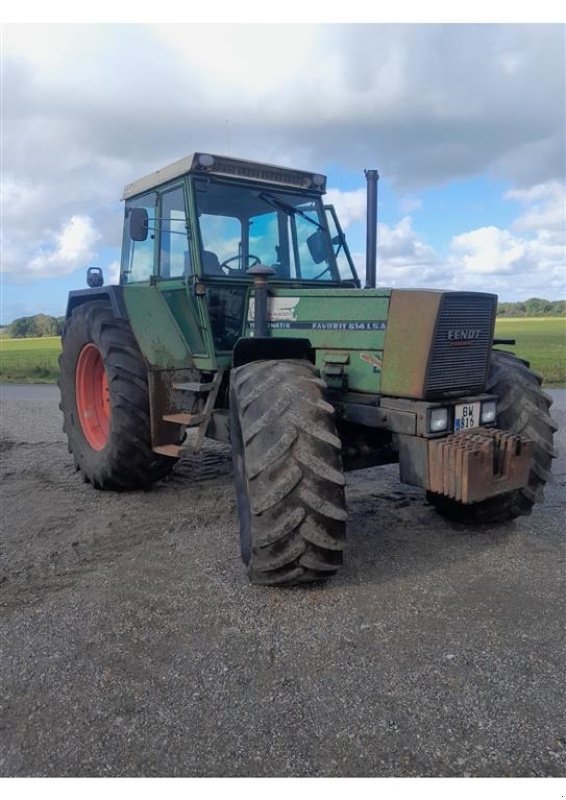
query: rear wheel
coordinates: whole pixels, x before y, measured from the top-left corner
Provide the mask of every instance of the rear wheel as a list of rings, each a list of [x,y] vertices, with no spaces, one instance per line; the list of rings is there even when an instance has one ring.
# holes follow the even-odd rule
[[[115,318],[109,306],[104,301],[93,301],[75,308],[65,327],[62,339],[62,353],[59,359],[61,401],[60,405],[64,418],[63,428],[68,438],[69,451],[73,454],[76,466],[87,480],[100,489],[130,490],[144,487],[162,478],[172,470],[176,460],[152,452],[147,368],[127,320]]]
[[[231,372],[230,404],[232,449],[240,527],[241,554],[251,581],[257,584],[290,585],[327,579],[336,572],[343,562],[346,512],[341,447],[333,417],[333,407],[323,399],[324,385],[313,365],[307,361],[254,361]]]
[[[550,476],[551,463],[554,456],[553,435],[558,428],[548,413],[553,400],[542,390],[540,377],[528,368],[527,364],[510,353],[493,351],[486,391],[497,396],[497,427],[523,437],[531,441],[532,459],[528,486],[476,503],[465,505],[444,496],[428,492],[427,499],[444,516],[454,521],[475,524],[504,522],[531,512],[533,505],[543,500],[544,487]]]

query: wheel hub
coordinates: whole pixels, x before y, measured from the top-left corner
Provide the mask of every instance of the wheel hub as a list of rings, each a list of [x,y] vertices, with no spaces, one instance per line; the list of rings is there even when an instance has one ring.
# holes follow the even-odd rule
[[[94,344],[90,343],[83,347],[79,355],[76,370],[76,405],[82,431],[89,445],[97,451],[103,450],[108,441],[111,412],[108,380],[101,353]]]

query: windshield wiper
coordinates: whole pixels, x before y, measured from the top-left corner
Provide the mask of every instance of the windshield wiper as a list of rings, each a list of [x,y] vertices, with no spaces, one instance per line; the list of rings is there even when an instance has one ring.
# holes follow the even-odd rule
[[[259,198],[276,208],[283,211],[292,216],[297,214],[311,223],[321,230],[327,230],[318,221],[313,219],[301,210],[267,193],[263,192],[259,194]]]

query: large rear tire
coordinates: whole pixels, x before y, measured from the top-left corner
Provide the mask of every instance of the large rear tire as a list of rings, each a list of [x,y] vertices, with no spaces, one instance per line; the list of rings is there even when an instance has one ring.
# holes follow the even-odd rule
[[[143,488],[166,476],[176,463],[176,459],[158,455],[152,451],[147,368],[128,322],[115,317],[105,301],[92,301],[76,307],[66,324],[62,339],[62,353],[59,359],[61,400],[60,407],[64,417],[63,430],[67,434],[69,450],[74,456],[76,466],[94,487],[100,489],[127,490]]]
[[[497,396],[497,428],[519,435],[531,441],[532,459],[528,485],[523,488],[476,503],[465,505],[444,496],[428,492],[427,498],[440,514],[454,521],[475,524],[498,523],[511,520],[521,515],[530,514],[535,503],[542,502],[544,498],[544,487],[549,479],[552,460],[554,456],[553,436],[557,428],[549,413],[553,400],[541,389],[541,378],[528,368],[527,364],[512,354],[500,351],[493,351],[486,391]]]
[[[290,585],[324,580],[335,574],[342,563],[345,544],[345,483],[341,455],[341,442],[337,435],[332,408],[323,398],[324,385],[313,365],[306,361],[254,361],[232,371],[230,393],[231,437],[236,491],[240,524],[241,555],[253,584]]]

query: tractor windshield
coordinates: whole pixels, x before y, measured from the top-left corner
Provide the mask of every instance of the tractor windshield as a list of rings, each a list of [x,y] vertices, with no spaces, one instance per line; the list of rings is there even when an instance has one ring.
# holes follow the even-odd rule
[[[203,270],[206,275],[242,277],[248,268],[258,263],[270,266],[275,270],[274,280],[313,281],[340,283],[356,281],[356,277],[349,268],[339,268],[335,256],[334,242],[329,231],[324,207],[320,197],[268,189],[246,187],[208,179],[194,179],[193,184],[201,237]]]

